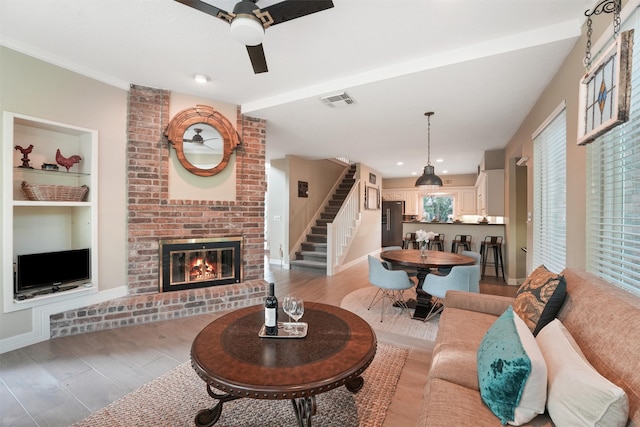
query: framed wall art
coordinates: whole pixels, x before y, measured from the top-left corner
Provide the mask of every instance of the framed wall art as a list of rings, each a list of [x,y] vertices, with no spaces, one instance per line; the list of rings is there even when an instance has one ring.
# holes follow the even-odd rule
[[[300,181],[298,181],[298,197],[308,198],[308,182]]]
[[[375,210],[380,208],[380,204],[379,189],[375,187],[366,186],[365,193],[365,209],[371,210]]]
[[[633,29],[619,34],[614,44],[601,55],[599,59],[582,79],[580,83],[578,145],[583,145],[589,143],[607,131],[628,120],[630,106],[633,39]]]

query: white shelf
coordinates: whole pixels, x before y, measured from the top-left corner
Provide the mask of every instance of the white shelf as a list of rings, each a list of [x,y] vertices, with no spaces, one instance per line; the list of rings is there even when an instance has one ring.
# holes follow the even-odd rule
[[[82,285],[77,288],[65,291],[58,292],[34,296],[34,297],[22,300],[13,299],[13,304],[20,309],[25,309],[46,304],[50,304],[69,299],[94,294],[98,292],[97,286],[82,286]]]
[[[57,174],[59,178],[60,176],[75,177],[84,177],[91,175],[88,173],[73,172],[71,171],[67,172],[65,168],[61,166],[59,170],[47,170],[34,168],[32,169],[20,167],[14,167],[15,171],[17,171],[28,174],[39,174],[48,175],[55,178]]]
[[[98,131],[5,111],[3,115],[3,236],[3,266],[2,287],[5,312],[9,312],[76,299],[81,303],[82,297],[98,292],[98,255],[97,208],[98,194],[97,163]],[[91,247],[91,286],[37,296],[23,300],[15,300],[13,273],[17,255],[58,251]],[[21,187],[22,180],[34,185],[50,185],[89,186],[89,191],[85,201],[32,201],[27,199]],[[69,172],[61,165],[58,170],[40,170],[42,163],[55,164],[57,149],[65,157],[79,155],[82,159],[71,167]],[[34,146],[28,156],[30,168],[22,167],[22,153],[14,148],[17,144],[22,147]]]
[[[37,207],[50,206],[57,207],[91,207],[91,202],[85,202],[63,201],[38,201],[20,200],[16,200],[12,202],[14,206]]]

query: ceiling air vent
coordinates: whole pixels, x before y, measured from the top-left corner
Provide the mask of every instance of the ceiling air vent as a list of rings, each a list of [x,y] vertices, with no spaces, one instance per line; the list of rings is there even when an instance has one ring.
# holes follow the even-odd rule
[[[320,98],[324,103],[331,107],[345,107],[354,103],[354,100],[345,92],[324,96]]]

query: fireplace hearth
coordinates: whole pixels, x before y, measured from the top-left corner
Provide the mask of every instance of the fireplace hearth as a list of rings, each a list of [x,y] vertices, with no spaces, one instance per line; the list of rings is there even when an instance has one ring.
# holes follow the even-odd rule
[[[242,236],[200,239],[190,239],[160,240],[159,248],[160,252],[160,292],[167,292],[238,283],[242,282],[242,260],[243,240]]]

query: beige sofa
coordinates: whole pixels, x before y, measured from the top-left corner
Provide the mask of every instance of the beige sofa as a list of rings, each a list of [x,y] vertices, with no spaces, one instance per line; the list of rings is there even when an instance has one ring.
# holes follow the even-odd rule
[[[442,426],[500,426],[500,422],[482,401],[479,390],[476,365],[477,351],[484,334],[512,302],[514,298],[449,291],[444,301],[445,309],[442,314],[418,425],[431,427]],[[613,286],[590,274],[572,269],[561,272],[565,276],[567,287],[567,296],[557,317],[571,334],[590,363],[597,371],[626,392],[629,402],[629,415],[628,426],[640,426],[640,298]],[[535,417],[527,426],[554,426],[547,413]]]

